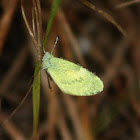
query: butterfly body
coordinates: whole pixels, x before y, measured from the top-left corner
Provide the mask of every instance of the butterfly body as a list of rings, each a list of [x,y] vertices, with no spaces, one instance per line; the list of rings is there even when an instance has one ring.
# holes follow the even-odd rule
[[[96,75],[82,67],[71,62],[63,59],[54,57],[53,55],[48,52],[46,52],[42,60],[42,69],[46,70],[58,86],[64,93],[72,95],[81,96],[87,96],[94,95],[102,91],[103,89],[103,84],[101,80]]]

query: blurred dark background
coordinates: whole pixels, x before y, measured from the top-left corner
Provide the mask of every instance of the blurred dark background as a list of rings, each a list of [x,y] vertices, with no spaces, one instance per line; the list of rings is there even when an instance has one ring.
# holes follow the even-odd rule
[[[49,90],[48,85],[44,71],[42,71],[40,117],[39,132],[40,140],[127,140],[140,140],[140,62],[140,7],[140,1],[108,0],[103,1],[99,0],[89,1],[94,5],[111,15],[126,32],[128,36],[124,37],[118,29],[99,13],[94,11],[85,5],[80,1],[76,0],[61,0],[59,9],[53,23],[51,31],[49,35],[46,51],[51,51],[57,36],[60,36],[57,46],[54,51],[54,56],[63,58],[81,65],[98,75],[104,81],[104,91],[94,96],[86,97],[79,97],[63,94],[58,88],[52,80],[51,83],[52,91]],[[33,78],[34,69],[36,62],[36,52],[22,17],[19,0],[1,0],[0,3],[0,124],[6,120],[10,114],[19,104],[27,92],[32,82]],[[30,93],[23,105],[9,121],[4,126],[0,127],[0,140],[21,140],[30,139],[32,135],[32,93]],[[52,1],[40,0],[42,9],[42,36],[44,36],[49,16]],[[32,25],[32,1],[24,0],[24,9],[29,23]]]

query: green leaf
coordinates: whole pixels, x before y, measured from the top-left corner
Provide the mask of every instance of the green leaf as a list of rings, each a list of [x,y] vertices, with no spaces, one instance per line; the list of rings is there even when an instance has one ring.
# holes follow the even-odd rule
[[[45,50],[47,43],[48,36],[51,29],[52,23],[56,14],[59,4],[60,0],[53,0],[53,1],[50,14],[49,20],[47,26],[46,32],[43,43],[43,49]]]
[[[36,137],[37,135],[38,127],[39,119],[39,115],[40,101],[40,83],[41,71],[40,69],[41,63],[39,60],[38,63],[36,65],[34,75],[33,90],[32,89],[33,99],[33,137]]]

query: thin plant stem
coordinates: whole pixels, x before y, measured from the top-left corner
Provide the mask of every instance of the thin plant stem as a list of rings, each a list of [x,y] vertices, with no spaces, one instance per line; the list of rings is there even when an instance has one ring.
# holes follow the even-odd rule
[[[31,29],[28,22],[26,17],[25,14],[23,6],[22,0],[21,1],[21,9],[23,18],[28,31],[31,37],[34,44],[35,44],[35,48],[37,46],[37,42]]]

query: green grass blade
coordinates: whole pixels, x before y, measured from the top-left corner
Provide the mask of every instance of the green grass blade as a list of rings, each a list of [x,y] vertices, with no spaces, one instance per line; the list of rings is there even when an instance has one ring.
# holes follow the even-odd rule
[[[36,66],[35,68],[34,77],[33,88],[32,92],[33,96],[33,137],[35,140],[39,138],[37,138],[38,136],[38,130],[39,116],[40,101],[40,78],[41,72],[40,68],[41,62],[39,61]]]
[[[43,43],[43,49],[45,50],[47,43],[48,36],[51,29],[52,23],[56,14],[59,4],[60,0],[53,0],[52,7],[51,5],[51,10],[49,20],[47,26],[46,32]]]

